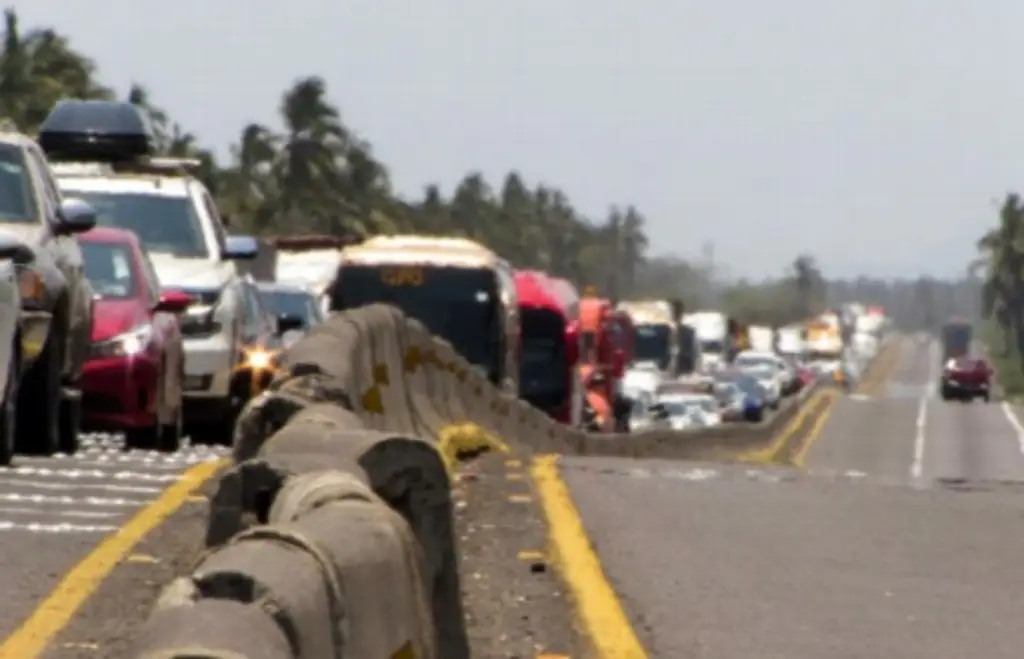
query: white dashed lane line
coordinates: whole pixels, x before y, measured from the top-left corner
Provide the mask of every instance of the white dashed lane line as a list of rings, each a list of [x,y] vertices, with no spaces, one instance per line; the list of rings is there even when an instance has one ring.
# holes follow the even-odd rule
[[[163,454],[153,451],[125,451],[121,437],[110,435],[88,435],[83,437],[80,451],[73,456],[59,455],[47,458],[17,456],[14,465],[0,469],[0,532],[59,534],[64,533],[108,533],[115,530],[138,509],[157,498],[164,489],[178,480],[187,468],[201,462],[217,460],[228,452],[224,447],[186,446],[174,454]]]

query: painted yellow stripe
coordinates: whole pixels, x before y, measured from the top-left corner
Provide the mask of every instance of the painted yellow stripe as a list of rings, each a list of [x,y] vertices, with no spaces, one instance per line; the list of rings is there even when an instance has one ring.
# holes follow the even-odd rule
[[[829,418],[836,401],[839,396],[838,392],[833,391],[828,394],[828,400],[819,414],[814,424],[808,433],[798,453],[793,457],[792,461],[793,465],[799,468],[805,468],[805,460],[808,453],[821,434]]]
[[[557,456],[545,455],[536,458],[531,470],[547,521],[554,557],[564,579],[572,593],[580,620],[600,659],[646,659],[648,655],[636,635],[614,590],[608,581],[598,558],[592,547],[567,487],[558,473]]]
[[[184,472],[181,479],[164,491],[161,496],[140,511],[117,531],[105,538],[94,550],[72,569],[40,605],[0,647],[0,659],[31,659],[40,655],[56,634],[65,627],[89,597],[112,571],[146,535],[174,513],[186,502],[192,491],[214,475],[225,462],[218,461],[199,464]]]
[[[783,429],[777,433],[768,446],[764,448],[740,453],[736,458],[739,462],[764,464],[773,462],[791,438],[802,425],[807,417],[817,406],[829,389],[818,389],[808,399],[800,403],[800,409]]]

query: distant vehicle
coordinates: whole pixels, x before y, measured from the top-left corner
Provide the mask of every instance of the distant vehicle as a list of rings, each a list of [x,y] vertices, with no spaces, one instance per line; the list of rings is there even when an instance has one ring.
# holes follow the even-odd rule
[[[278,368],[283,345],[282,334],[287,331],[297,329],[297,319],[287,316],[284,323],[269,310],[263,302],[258,286],[249,276],[244,276],[241,281],[243,296],[243,320],[241,334],[242,359],[232,380],[233,398],[243,403],[267,388]],[[225,437],[225,441],[230,441],[231,434]]]
[[[519,354],[517,341],[519,315],[513,270],[505,260],[482,245],[468,239],[412,235],[393,236],[377,236],[342,250],[342,262],[330,287],[330,311],[341,311],[378,303],[393,304],[409,317],[420,321],[434,334],[446,340],[471,364],[482,370],[491,382],[510,393],[519,393]]]
[[[21,306],[18,276],[18,269],[29,265],[33,258],[33,251],[15,235],[0,231],[0,392],[2,396],[0,407],[0,467],[11,463],[15,450],[15,426],[18,407],[18,387],[21,376],[21,340],[19,328],[19,317]]]
[[[517,271],[514,276],[519,307],[521,348],[519,374],[519,397],[561,423],[575,427],[581,424],[585,396],[582,380],[577,369],[580,356],[581,341],[577,316],[578,308],[573,297],[565,297],[565,291],[560,291],[546,273],[535,271]]]
[[[713,394],[718,402],[723,421],[743,421],[746,417],[748,405],[748,397],[735,382],[719,382],[715,384]]]
[[[764,366],[775,369],[781,395],[789,395],[795,392],[801,386],[795,370],[790,362],[772,352],[757,350],[748,350],[739,353],[734,360],[734,366],[744,369],[755,367]]]
[[[18,451],[49,456],[60,451],[69,455],[77,450],[81,410],[81,374],[89,350],[89,334],[92,322],[92,292],[83,273],[82,256],[74,236],[92,228],[97,220],[94,210],[81,200],[62,197],[40,147],[29,138],[15,133],[0,133],[0,230],[23,241],[32,251],[31,263],[19,268],[18,279],[21,301],[20,333],[21,343],[20,361],[25,372],[19,386],[19,411],[16,427]]]
[[[944,364],[952,359],[956,359],[970,354],[971,346],[973,339],[973,327],[969,321],[962,319],[952,319],[943,325],[941,333],[942,359]]]
[[[713,396],[706,394],[667,394],[658,397],[652,407],[655,413],[663,411],[667,416],[672,429],[679,430],[696,426],[702,428],[721,424],[721,417],[717,402]]]
[[[316,295],[306,287],[297,285],[267,282],[256,282],[262,304],[266,310],[277,318],[277,331],[281,338],[282,347],[286,348],[315,326],[323,322],[324,315]]]
[[[148,123],[133,105],[124,102],[75,100],[58,103],[40,129],[39,140],[49,157],[61,190],[89,202],[98,212],[98,224],[134,231],[149,254],[163,287],[183,292],[195,300],[182,319],[185,354],[185,422],[193,441],[221,440],[230,433],[240,402],[235,396],[234,378],[241,362],[242,288],[236,261],[255,258],[259,244],[249,236],[227,236],[226,223],[206,188],[193,173],[199,161],[154,157],[153,137]]]
[[[961,356],[950,360],[945,364],[940,381],[940,392],[943,400],[959,400],[968,403],[976,398],[982,398],[987,403],[990,399],[991,378],[995,372],[985,359],[979,357]]]
[[[768,405],[764,388],[758,379],[749,374],[734,369],[721,372],[718,376],[720,382],[730,382],[735,384],[743,393],[745,397],[744,406],[744,419],[750,422],[760,422],[764,417],[765,410]]]
[[[182,393],[184,374],[184,350],[178,317],[193,301],[188,295],[172,291],[161,292],[155,271],[134,233],[120,229],[100,227],[81,235],[79,241],[84,260],[85,273],[95,291],[93,324],[89,360],[83,369],[83,426],[88,430],[124,431],[127,447],[173,452],[179,448],[182,436]]]

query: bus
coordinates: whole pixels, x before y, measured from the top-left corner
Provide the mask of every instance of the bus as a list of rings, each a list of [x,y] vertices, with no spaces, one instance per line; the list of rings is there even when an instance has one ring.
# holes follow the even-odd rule
[[[584,396],[582,384],[577,368],[580,355],[581,341],[579,330],[578,308],[568,291],[560,290],[546,273],[538,271],[516,271],[515,278],[519,306],[521,343],[520,366],[520,398],[546,413],[558,422],[574,427],[581,426]]]
[[[391,304],[408,316],[421,322],[435,335],[448,341],[469,363],[482,370],[491,382],[511,393],[518,393],[519,312],[513,271],[509,264],[489,249],[469,239],[413,235],[376,236],[342,250],[341,262],[329,291],[331,311],[343,311],[377,303]]]

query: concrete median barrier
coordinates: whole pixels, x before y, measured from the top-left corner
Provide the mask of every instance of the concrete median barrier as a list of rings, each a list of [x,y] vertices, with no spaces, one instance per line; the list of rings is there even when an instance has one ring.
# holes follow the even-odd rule
[[[168,585],[139,637],[135,656],[149,659],[194,656],[216,657],[375,658],[462,659],[469,657],[454,531],[451,475],[457,461],[483,451],[516,449],[521,457],[543,452],[651,457],[688,457],[700,445],[754,442],[783,426],[802,400],[793,398],[765,423],[729,426],[696,432],[593,436],[556,424],[544,414],[493,386],[449,345],[390,306],[376,305],[333,316],[288,350],[270,387],[245,407],[235,428],[232,465],[221,475],[210,503],[205,554],[192,571]]]

